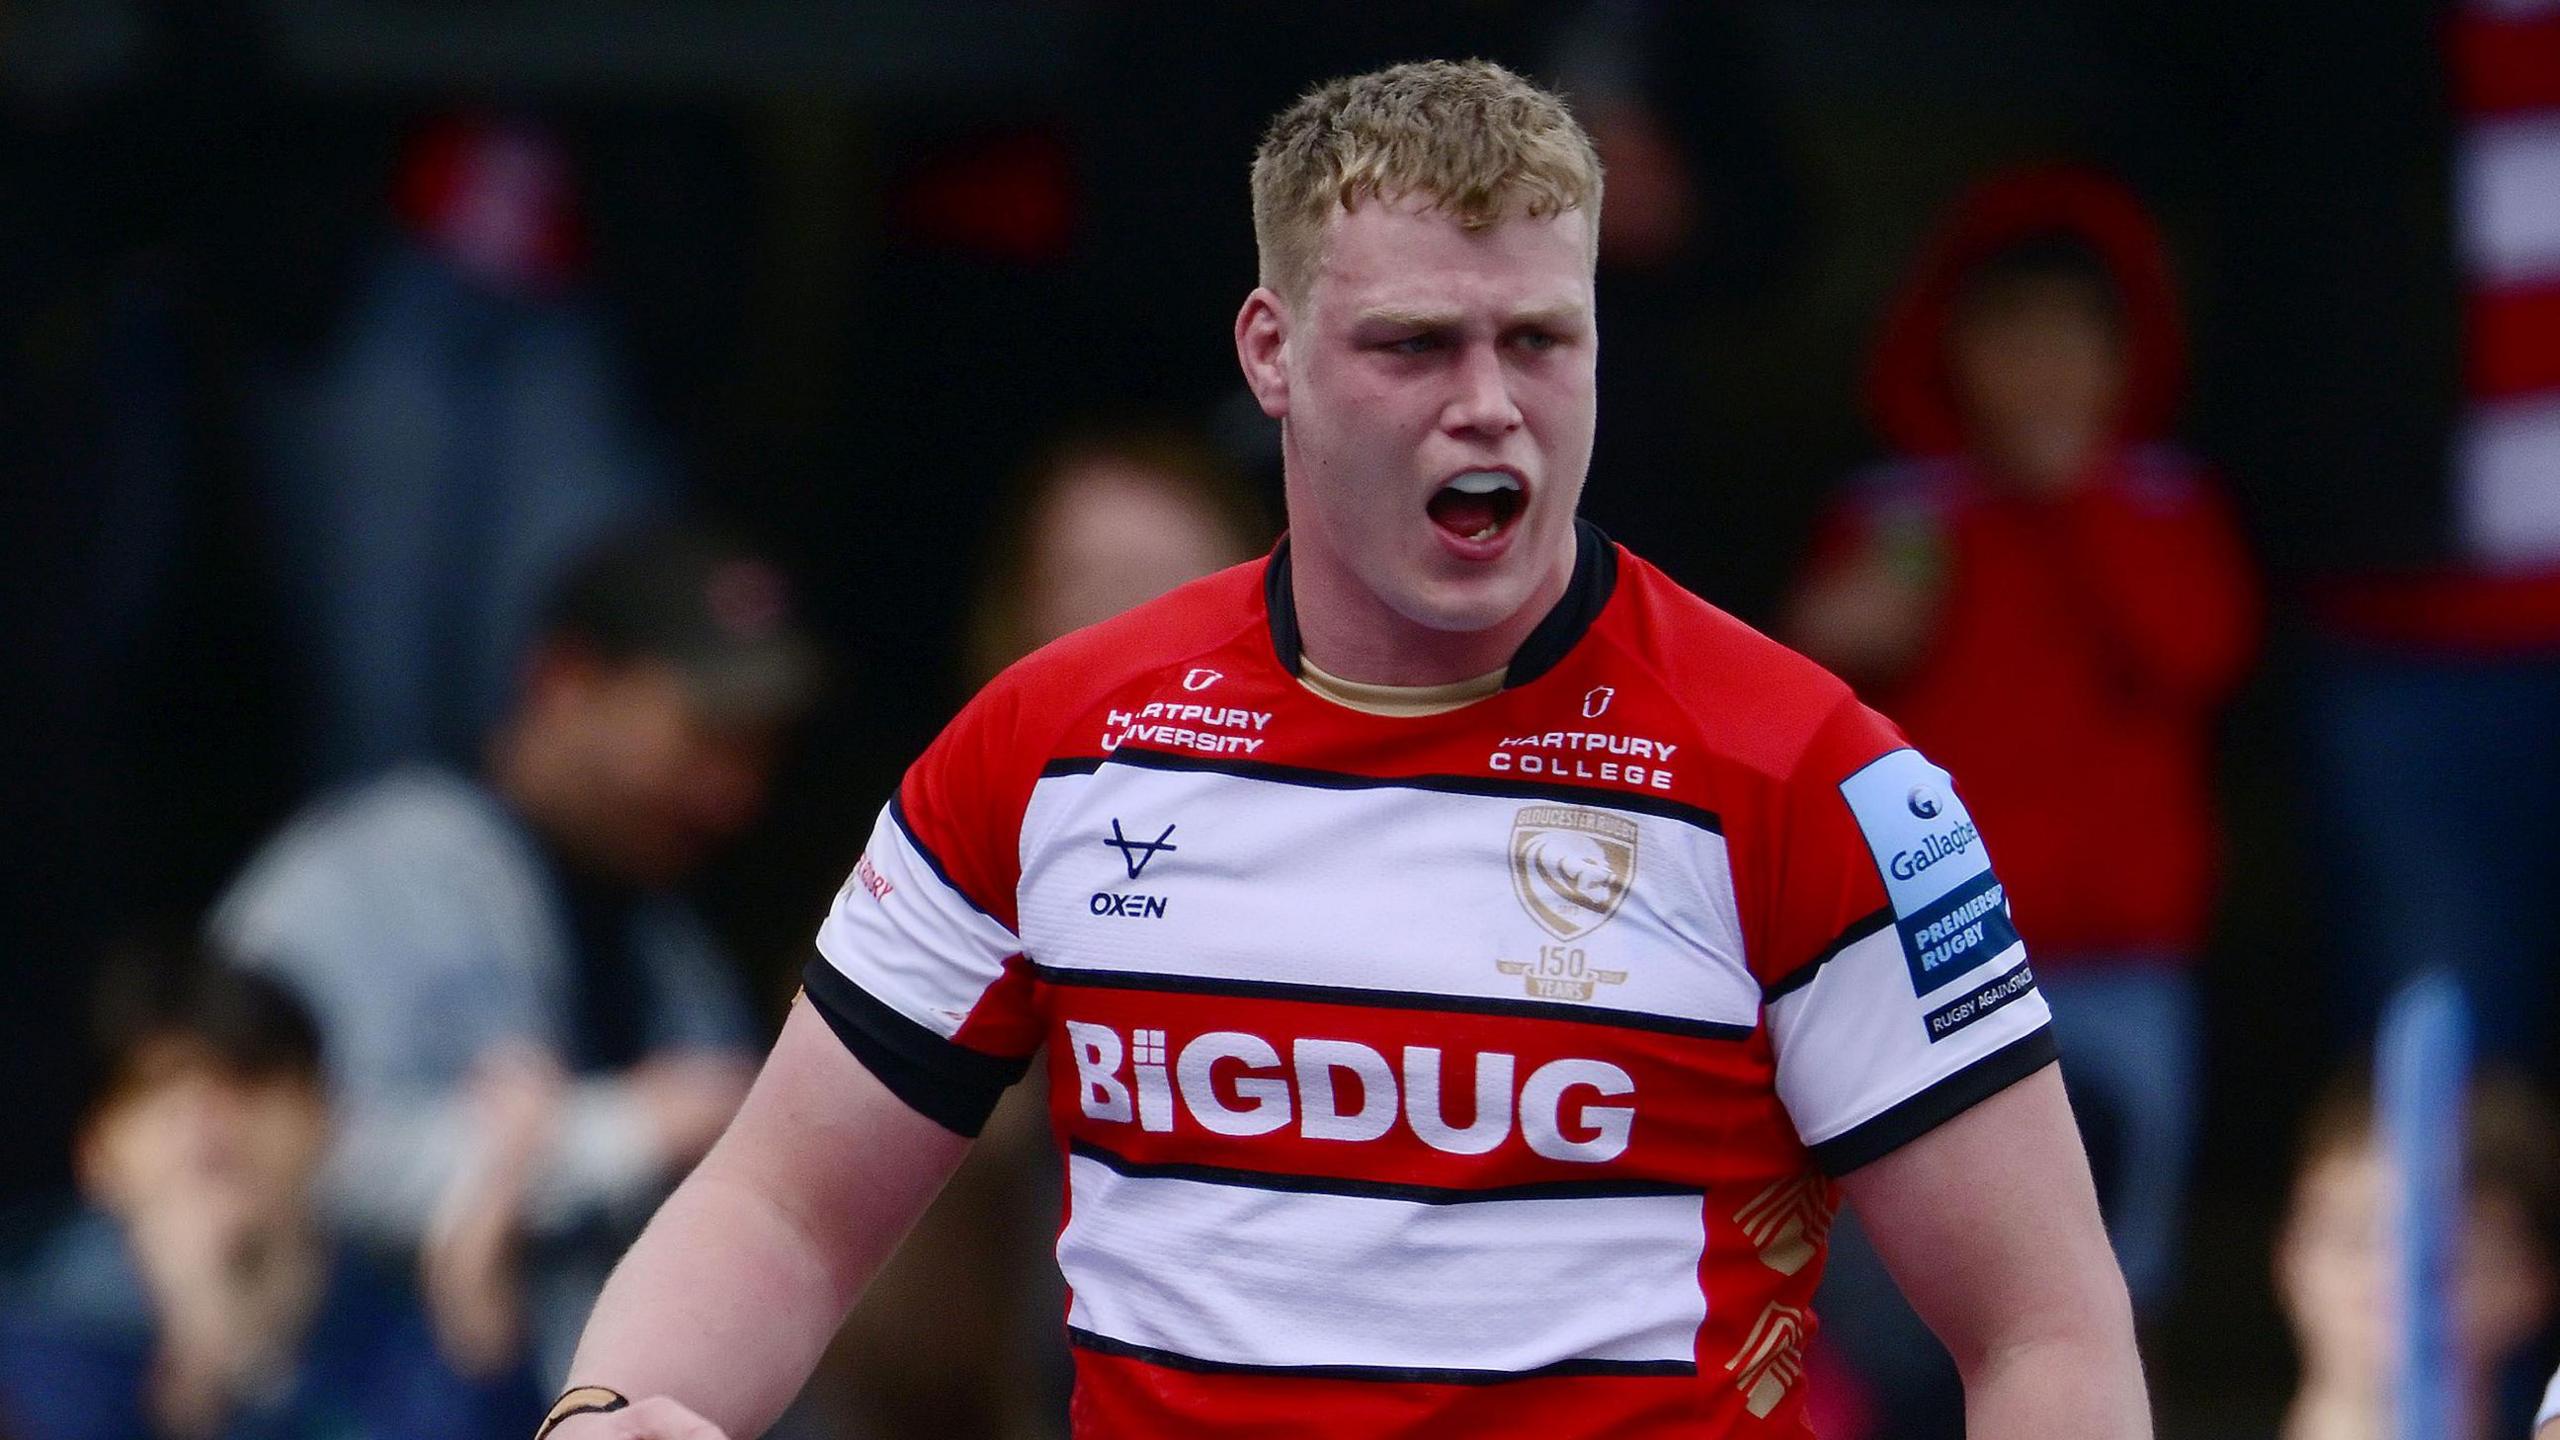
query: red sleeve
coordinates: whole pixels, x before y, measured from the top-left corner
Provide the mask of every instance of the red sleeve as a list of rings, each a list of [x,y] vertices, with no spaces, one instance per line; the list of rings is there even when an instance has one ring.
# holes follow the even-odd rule
[[[906,771],[895,797],[900,821],[950,886],[1008,929],[1017,929],[1016,892],[1020,877],[1019,837],[1021,822],[1045,757],[1044,737],[1025,737],[1020,702],[1013,687],[1000,681],[979,693]]]
[[[1891,923],[1886,894],[1874,866],[1864,863],[1865,845],[1848,813],[1824,787],[1870,760],[1907,743],[1887,720],[1846,695],[1817,730],[1793,773],[1783,782],[1771,814],[1775,833],[1757,848],[1766,871],[1745,896],[1745,940],[1753,972],[1765,990],[1782,990],[1792,978],[1858,938]],[[1808,790],[1805,776],[1829,777]]]
[[[1027,735],[1013,693],[1000,682],[971,702],[914,764],[879,818],[865,851],[819,929],[816,954],[804,969],[804,988],[812,1004],[859,1059],[908,1105],[959,1134],[975,1135],[1004,1089],[1020,1077],[1042,1034],[1017,931],[1018,832],[1046,751],[1044,736]]]
[[[2048,1015],[1983,842],[1950,775],[1907,746],[1889,724],[1853,701],[1844,701],[1827,718],[1784,783],[1768,883],[1755,902],[1759,975],[1780,1100],[1817,1164],[1834,1175],[1848,1173],[1916,1138],[2055,1059]]]

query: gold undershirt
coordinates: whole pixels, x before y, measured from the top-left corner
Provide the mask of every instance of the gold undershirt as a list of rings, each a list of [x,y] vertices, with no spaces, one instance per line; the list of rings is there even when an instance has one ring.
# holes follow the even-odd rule
[[[1394,718],[1414,718],[1451,712],[1501,691],[1508,668],[1446,684],[1426,686],[1393,686],[1352,681],[1330,674],[1301,656],[1298,679],[1306,689],[1337,704],[1363,713]]]

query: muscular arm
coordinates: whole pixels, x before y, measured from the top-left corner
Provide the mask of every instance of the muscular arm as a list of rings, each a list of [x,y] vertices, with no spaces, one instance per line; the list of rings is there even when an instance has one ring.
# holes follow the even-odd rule
[[[1977,1440],[2034,1440],[2062,1434],[2105,1440],[2147,1440],[2151,1430],[2127,1294],[2101,1225],[2089,1173],[2057,1069],[2049,1065],[1920,1138],[1844,1177],[1850,1200],[1905,1295],[1953,1355],[1965,1383],[1968,1435]]]
[[[855,1059],[805,1000],[796,1005],[743,1108],[720,1142],[660,1210],[608,1281],[570,1369],[572,1384],[606,1385],[634,1398],[668,1396],[739,1438],[760,1434],[792,1399],[869,1278],[957,1165],[969,1142],[907,1108]],[[560,1427],[559,1440],[614,1430],[583,1417]]]

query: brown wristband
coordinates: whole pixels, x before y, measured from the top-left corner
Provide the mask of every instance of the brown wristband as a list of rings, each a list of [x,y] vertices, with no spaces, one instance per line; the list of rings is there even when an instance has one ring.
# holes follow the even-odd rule
[[[607,1387],[595,1385],[573,1387],[558,1397],[535,1433],[534,1440],[544,1440],[565,1420],[578,1415],[614,1412],[627,1408],[631,1403],[627,1397]]]

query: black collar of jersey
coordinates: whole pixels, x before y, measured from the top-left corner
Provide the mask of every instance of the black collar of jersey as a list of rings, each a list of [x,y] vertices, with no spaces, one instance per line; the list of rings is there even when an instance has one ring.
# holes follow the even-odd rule
[[[1615,546],[1587,519],[1575,518],[1577,553],[1574,569],[1565,592],[1521,644],[1506,669],[1503,688],[1515,688],[1535,681],[1559,664],[1595,622],[1614,592],[1618,571]],[[1301,674],[1302,642],[1295,613],[1288,537],[1284,535],[1266,566],[1265,589],[1271,639],[1279,662],[1293,676]]]

